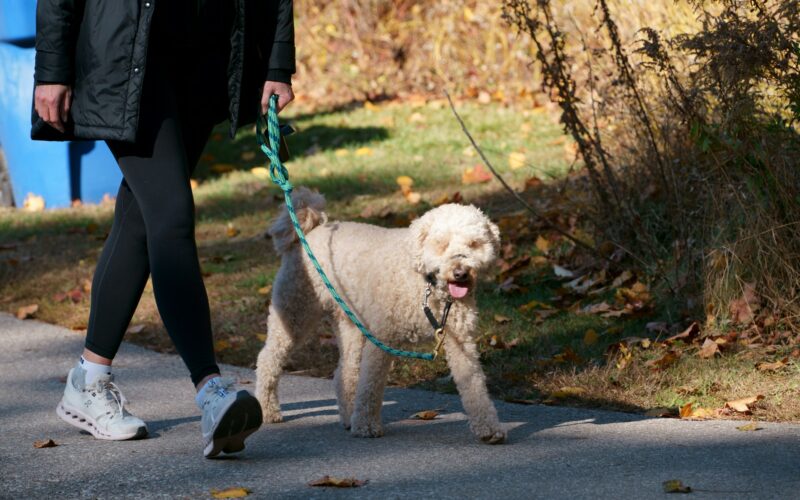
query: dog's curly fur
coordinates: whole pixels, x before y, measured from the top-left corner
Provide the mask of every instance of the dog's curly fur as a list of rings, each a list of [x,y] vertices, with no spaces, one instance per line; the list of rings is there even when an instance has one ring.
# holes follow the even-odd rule
[[[431,337],[433,332],[421,306],[428,279],[434,283],[429,305],[433,311],[441,311],[453,285],[468,288],[468,293],[454,302],[448,320],[444,351],[474,434],[486,443],[504,442],[506,435],[488,393],[475,341],[478,313],[474,292],[478,273],[494,261],[499,243],[499,229],[475,206],[448,204],[432,209],[413,222],[409,228],[389,229],[361,223],[328,222],[323,210],[324,197],[301,187],[293,192],[293,202],[309,244],[334,286],[355,313],[377,338],[392,346]],[[375,437],[382,435],[381,411],[384,388],[393,359],[367,340],[341,311],[323,284],[298,241],[286,210],[268,231],[282,260],[274,285],[268,320],[268,339],[257,360],[257,396],[261,403],[266,422],[282,421],[277,393],[278,380],[291,349],[304,343],[303,338],[318,335],[325,324],[333,324],[340,353],[339,363],[334,378],[341,422],[354,436]]]

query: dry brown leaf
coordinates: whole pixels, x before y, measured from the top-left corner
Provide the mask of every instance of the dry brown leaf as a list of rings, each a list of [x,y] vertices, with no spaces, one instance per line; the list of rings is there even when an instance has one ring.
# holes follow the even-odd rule
[[[669,418],[676,417],[677,414],[674,408],[662,407],[658,407],[647,410],[644,415],[648,417],[661,418]]]
[[[536,309],[552,310],[554,308],[550,305],[536,300],[533,300],[517,308],[521,312],[527,312]]]
[[[404,194],[411,192],[414,181],[410,176],[403,175],[396,178],[396,182],[399,186],[401,190]]]
[[[679,412],[679,417],[683,419],[700,419],[713,418],[718,415],[715,411],[700,407],[696,408],[693,408],[693,403],[690,402],[680,407]]]
[[[404,195],[407,201],[413,205],[419,203],[421,200],[421,194],[416,192],[410,192]]]
[[[731,320],[735,323],[744,324],[748,324],[752,322],[756,312],[760,307],[758,298],[755,292],[755,283],[745,283],[743,287],[743,292],[741,297],[730,302],[729,307],[729,311],[731,315]]]
[[[495,322],[500,324],[504,324],[508,323],[512,321],[512,319],[506,316],[505,316],[498,314],[494,315],[494,320]]]
[[[625,270],[618,277],[613,280],[611,287],[617,288],[621,286],[628,281],[634,277],[633,272]]]
[[[39,304],[32,304],[30,305],[19,307],[16,313],[16,317],[21,320],[32,318],[36,314],[39,309]]]
[[[222,174],[230,172],[234,170],[235,166],[231,164],[223,163],[214,163],[210,168],[211,171],[218,174]]]
[[[132,334],[136,334],[140,333],[145,330],[146,326],[147,325],[141,324],[137,324],[139,325],[132,325],[127,328],[126,333]]]
[[[414,414],[409,417],[410,418],[422,420],[432,420],[436,418],[439,414],[439,410],[424,410],[426,411],[421,411]]]
[[[571,386],[566,386],[568,387],[563,387],[549,394],[548,398],[557,399],[563,399],[571,397],[576,397],[586,392],[584,388]]]
[[[535,243],[536,248],[540,250],[543,254],[547,254],[549,252],[550,248],[550,242],[545,238],[540,235],[537,239]]]
[[[645,363],[645,365],[654,369],[654,370],[667,368],[675,363],[680,357],[680,353],[676,351],[667,351],[662,357],[655,359],[650,360]]]
[[[706,338],[702,346],[698,352],[698,354],[701,358],[706,359],[713,358],[715,355],[720,353],[719,346],[717,343],[709,338]]]
[[[462,184],[476,184],[488,182],[492,179],[492,175],[484,169],[481,164],[478,164],[473,167],[467,168],[462,174]]]
[[[789,360],[788,356],[784,358],[773,362],[761,362],[756,364],[756,368],[760,371],[777,371],[782,369],[788,365]]]
[[[212,489],[211,492],[212,497],[217,499],[238,498],[242,498],[247,496],[252,492],[249,489],[241,487],[234,487],[221,490]]]
[[[672,480],[664,481],[662,484],[664,493],[689,493],[692,491],[691,487],[684,485],[681,480],[674,479]]]
[[[272,285],[271,284],[265,286],[258,289],[258,293],[261,295],[268,295],[270,294],[272,289]]]
[[[750,406],[765,398],[762,394],[750,397],[726,402],[724,407],[740,413],[748,413],[751,411]]]
[[[350,488],[364,486],[367,482],[367,480],[360,480],[353,478],[338,478],[327,475],[319,479],[309,482],[308,485],[314,487],[329,487]]]
[[[230,342],[224,339],[218,339],[214,344],[214,350],[217,352],[225,350],[230,348],[231,346]]]
[[[593,345],[597,343],[599,339],[599,335],[597,333],[594,329],[590,329],[585,332],[583,341],[585,345],[590,346],[588,345]]]
[[[56,444],[52,439],[47,439],[45,440],[38,440],[33,443],[34,448],[40,449],[43,448],[49,448],[58,446],[57,442]]]
[[[678,340],[682,340],[688,342],[690,339],[696,337],[700,330],[697,322],[693,322],[690,326],[683,331],[666,339],[664,342],[669,343],[674,342]]]
[[[240,232],[240,231],[232,222],[228,222],[226,229],[226,235],[230,238],[236,237]]]
[[[764,428],[759,426],[756,422],[749,422],[751,423],[745,425],[739,426],[736,427],[737,430],[744,431],[756,431],[761,430]]]

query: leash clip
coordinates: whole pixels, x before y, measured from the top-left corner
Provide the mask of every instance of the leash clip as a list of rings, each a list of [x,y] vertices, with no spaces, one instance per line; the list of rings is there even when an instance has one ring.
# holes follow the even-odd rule
[[[434,335],[436,339],[436,344],[432,353],[434,359],[436,359],[440,353],[445,339],[445,332],[443,326],[435,330]]]

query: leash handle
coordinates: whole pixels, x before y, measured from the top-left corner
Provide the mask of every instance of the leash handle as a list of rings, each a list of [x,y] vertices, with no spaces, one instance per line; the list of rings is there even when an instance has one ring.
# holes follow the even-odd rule
[[[366,338],[383,351],[395,356],[426,360],[434,360],[437,356],[439,347],[432,353],[425,353],[395,349],[383,343],[372,334],[361,322],[341,297],[335,289],[308,244],[304,233],[297,218],[295,209],[291,199],[291,194],[293,187],[289,180],[288,170],[284,167],[279,157],[280,139],[280,133],[277,110],[278,95],[271,95],[269,102],[267,117],[259,116],[256,122],[256,139],[260,148],[270,161],[269,169],[271,180],[283,190],[288,212],[294,228],[305,251],[331,295],[347,316]],[[262,122],[265,122],[268,135],[265,139]]]

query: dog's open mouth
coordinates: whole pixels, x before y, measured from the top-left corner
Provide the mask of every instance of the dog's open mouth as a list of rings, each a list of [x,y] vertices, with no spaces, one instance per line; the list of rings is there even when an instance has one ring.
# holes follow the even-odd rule
[[[464,281],[448,281],[448,290],[451,296],[455,299],[459,299],[464,297],[468,294],[471,287],[471,283],[469,279]]]

